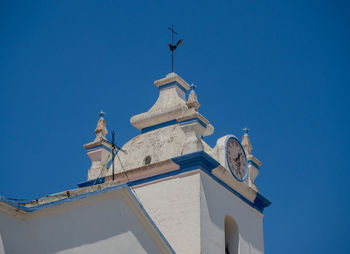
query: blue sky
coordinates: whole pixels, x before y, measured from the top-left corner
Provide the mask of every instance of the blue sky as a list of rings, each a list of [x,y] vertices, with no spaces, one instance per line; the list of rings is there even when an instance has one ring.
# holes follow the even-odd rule
[[[350,4],[346,1],[143,1],[0,1],[0,160],[0,195],[13,198],[33,198],[77,187],[76,183],[86,180],[90,162],[82,145],[93,140],[99,109],[106,111],[107,128],[116,132],[117,144],[122,145],[140,132],[128,123],[131,116],[146,111],[156,100],[159,92],[152,82],[170,73],[170,54],[167,44],[171,39],[168,25],[175,24],[175,28],[185,43],[176,53],[175,72],[190,83],[196,83],[201,113],[215,126],[215,134],[204,139],[213,147],[218,138],[227,134],[242,136],[241,129],[246,126],[251,129],[250,134],[254,154],[264,163],[256,180],[262,194],[274,202],[265,211],[264,225],[265,253],[350,253],[348,229],[350,225],[349,215],[350,201],[347,193],[350,171],[347,161],[350,157],[349,140],[350,31],[349,26]]]

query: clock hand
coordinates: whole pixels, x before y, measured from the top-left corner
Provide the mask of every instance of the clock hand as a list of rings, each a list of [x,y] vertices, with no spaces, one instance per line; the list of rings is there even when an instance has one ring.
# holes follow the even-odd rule
[[[240,159],[241,155],[241,153],[238,153],[238,155],[236,159],[235,160],[237,163],[239,159]]]

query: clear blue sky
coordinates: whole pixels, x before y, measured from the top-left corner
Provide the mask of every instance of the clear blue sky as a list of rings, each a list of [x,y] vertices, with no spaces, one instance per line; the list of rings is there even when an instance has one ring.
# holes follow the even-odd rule
[[[218,137],[231,133],[241,137],[241,127],[249,127],[254,154],[264,163],[256,180],[262,194],[274,202],[265,211],[264,227],[265,253],[350,253],[349,236],[350,221],[349,216],[350,201],[348,192],[350,176],[349,153],[350,31],[350,6],[348,1],[194,1],[70,1],[55,1],[0,1],[0,180],[0,195],[13,198],[33,198],[76,187],[76,183],[86,180],[90,162],[82,145],[93,140],[99,109],[106,111],[107,128],[116,131],[118,145],[123,144],[140,132],[128,123],[132,115],[146,111],[156,100],[159,92],[152,82],[170,73],[170,54],[167,44],[171,38],[167,26],[173,23],[179,35],[186,43],[176,52],[175,71],[188,82],[197,84],[197,92],[201,105],[200,112],[215,126],[215,133],[205,139],[213,147]]]

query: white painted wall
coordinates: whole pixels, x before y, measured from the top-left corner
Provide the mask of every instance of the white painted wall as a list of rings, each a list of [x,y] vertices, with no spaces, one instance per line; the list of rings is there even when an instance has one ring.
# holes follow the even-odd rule
[[[225,254],[225,230],[224,226],[225,216],[228,215],[232,216],[237,223],[239,231],[239,254],[260,254],[264,253],[263,233],[262,215],[256,211],[247,204],[221,186],[204,174],[201,174],[200,197],[200,204],[201,210],[200,214],[201,224],[201,253],[205,254],[218,253]]]
[[[143,186],[138,186],[135,190],[144,207],[153,220],[172,246],[176,253],[186,254],[187,253],[201,253],[205,254],[220,253],[225,254],[225,229],[224,224],[226,215],[232,216],[237,223],[239,230],[239,254],[264,254],[262,222],[262,215],[256,211],[236,196],[211,179],[204,173],[198,170],[189,172],[182,175],[162,180],[162,181],[149,183]]]
[[[21,220],[17,219],[0,211],[0,233],[4,249],[6,254],[17,253],[33,253],[37,254],[52,253],[129,253],[160,253],[158,248],[146,230],[140,223],[133,211],[118,192],[109,192],[102,195],[98,195],[59,206],[45,209],[35,212],[36,216]]]
[[[1,211],[0,212],[0,254],[9,253],[14,253],[14,252],[10,246],[10,250],[6,251],[5,253],[6,245],[11,246],[15,246],[18,245],[18,239],[24,238],[23,237],[24,233],[23,226],[22,227],[23,222],[20,220],[16,218],[6,214]]]
[[[148,213],[174,249],[176,253],[187,254],[200,253],[200,176],[198,172],[195,174],[170,178],[169,178],[159,182],[137,187],[135,190],[143,205]]]

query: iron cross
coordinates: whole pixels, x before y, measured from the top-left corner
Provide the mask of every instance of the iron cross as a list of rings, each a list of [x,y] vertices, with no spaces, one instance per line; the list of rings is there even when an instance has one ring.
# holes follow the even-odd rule
[[[177,35],[177,34],[174,29],[174,25],[172,25],[170,29],[170,27],[167,28],[171,31],[172,35],[172,41],[170,45],[170,43],[168,44],[171,52],[172,52],[172,71],[173,73],[174,61],[174,53],[176,49],[179,45],[182,46],[184,42],[183,41],[181,38],[175,45],[174,42],[174,34]]]

